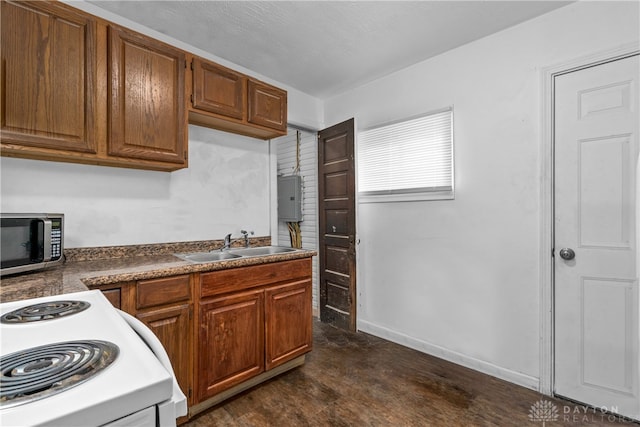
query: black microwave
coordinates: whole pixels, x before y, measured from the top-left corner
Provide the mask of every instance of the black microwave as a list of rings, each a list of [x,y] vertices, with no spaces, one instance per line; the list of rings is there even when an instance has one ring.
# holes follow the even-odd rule
[[[15,214],[1,213],[0,218],[0,256],[1,260],[0,275],[4,275],[40,269],[63,263],[64,259],[63,253],[64,247],[64,214]]]

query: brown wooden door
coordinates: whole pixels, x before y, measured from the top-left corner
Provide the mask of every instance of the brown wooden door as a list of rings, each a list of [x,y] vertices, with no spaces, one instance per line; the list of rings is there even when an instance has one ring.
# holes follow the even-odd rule
[[[97,145],[97,128],[95,110],[97,97],[96,44],[96,21],[90,16],[76,11],[56,2],[1,2],[1,114],[2,142],[26,146],[95,154]]]
[[[264,290],[259,290],[222,297],[200,303],[200,326],[198,352],[198,367],[196,373],[198,384],[198,401],[202,401],[251,378],[264,371],[264,320],[263,316]]]
[[[184,97],[184,77],[186,61],[184,52],[176,48],[125,29],[109,26],[109,39],[110,69],[109,130],[108,153],[113,156],[167,162],[181,164],[185,163],[186,129],[187,118]]]
[[[192,337],[190,316],[192,308],[190,304],[181,304],[183,305],[173,306],[157,309],[142,313],[138,313],[137,317],[149,327],[159,339],[165,349],[170,360],[179,385],[191,404],[191,385]]]
[[[354,127],[354,119],[349,120],[318,132],[318,169],[319,219],[320,309],[321,320],[347,330],[356,330],[356,283],[355,234],[356,230],[355,211]]]
[[[310,351],[312,347],[312,310],[311,277],[307,279],[265,289],[265,369],[271,369]]]

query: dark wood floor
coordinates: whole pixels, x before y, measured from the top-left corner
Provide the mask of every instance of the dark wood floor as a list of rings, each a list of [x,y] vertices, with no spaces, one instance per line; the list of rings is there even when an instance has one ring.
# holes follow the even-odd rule
[[[363,333],[350,333],[316,322],[314,326],[314,348],[304,365],[243,393],[198,416],[183,426],[382,426],[542,426],[544,420],[547,427],[562,426],[634,426],[640,425],[598,412],[588,411],[567,401],[549,398],[538,393]],[[549,415],[532,412],[532,406],[541,400],[553,410]]]

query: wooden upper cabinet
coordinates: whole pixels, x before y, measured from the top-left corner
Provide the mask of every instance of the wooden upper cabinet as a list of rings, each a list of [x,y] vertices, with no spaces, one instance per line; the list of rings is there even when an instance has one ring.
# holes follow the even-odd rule
[[[59,1],[17,1],[1,0],[0,5],[1,25],[0,32],[0,135],[1,155],[26,158],[170,171],[187,167],[187,127],[189,122],[222,130],[263,139],[286,135],[287,92],[209,61],[203,60],[172,46],[91,15]],[[194,58],[191,71],[186,72],[187,57]]]
[[[108,22],[57,1],[4,1],[0,2],[1,16],[0,118],[2,155],[26,158],[160,170],[176,170],[187,166],[186,115],[184,81],[186,61],[184,52],[144,36],[111,26]]]
[[[193,107],[197,109],[238,119],[243,119],[245,112],[244,106],[246,97],[246,77],[239,73],[211,62],[202,60],[195,57],[192,63],[193,75]]]
[[[283,90],[252,79],[248,80],[248,122],[255,124],[282,131],[286,131],[287,123],[287,93]]]
[[[187,85],[192,91],[188,107],[189,113],[188,118],[190,123],[257,138],[266,139],[286,135],[287,121],[287,92],[283,90],[256,80],[238,72],[201,58],[193,57],[192,64],[192,72],[187,74]]]
[[[158,41],[134,32],[110,25],[109,30],[109,122],[108,155],[129,158],[151,160],[181,164],[185,163],[186,155],[186,125],[187,121],[184,100],[184,91],[185,55],[183,51]]]
[[[97,145],[95,106],[97,102],[97,85],[96,20],[90,16],[55,2],[19,2],[1,1],[1,18],[1,127],[3,144],[17,144],[13,148],[17,150],[21,146],[66,150],[83,153],[95,153]]]

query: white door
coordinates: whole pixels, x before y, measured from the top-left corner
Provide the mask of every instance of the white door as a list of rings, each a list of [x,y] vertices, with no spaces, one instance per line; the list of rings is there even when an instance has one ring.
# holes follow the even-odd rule
[[[637,55],[555,77],[555,357],[555,394],[640,420],[640,353],[637,229],[638,215],[638,130],[639,60]]]

